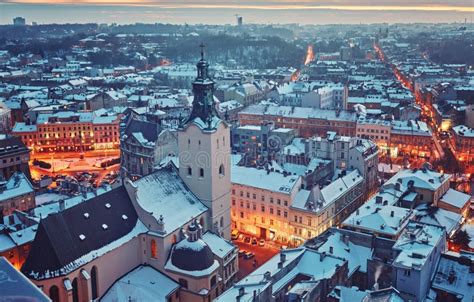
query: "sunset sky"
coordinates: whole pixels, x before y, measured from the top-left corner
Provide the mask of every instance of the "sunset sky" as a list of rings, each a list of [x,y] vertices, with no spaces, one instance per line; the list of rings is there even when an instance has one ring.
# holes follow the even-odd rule
[[[13,16],[21,15],[41,23],[56,22],[102,22],[110,22],[125,23],[159,21],[174,23],[231,23],[230,18],[236,13],[242,14],[245,20],[255,23],[355,23],[366,22],[370,23],[383,22],[461,22],[465,19],[471,20],[474,14],[474,0],[341,0],[260,0],[253,1],[245,0],[177,0],[173,1],[165,0],[0,0],[0,23],[10,23]]]

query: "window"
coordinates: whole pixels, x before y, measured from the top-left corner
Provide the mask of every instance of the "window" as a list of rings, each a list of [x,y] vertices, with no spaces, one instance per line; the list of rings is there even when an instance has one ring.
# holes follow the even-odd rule
[[[240,218],[244,218],[244,213],[242,212],[240,212]]]
[[[286,211],[284,211],[284,217],[287,218],[288,216],[288,212]]]
[[[98,297],[98,289],[97,272],[97,267],[95,266],[93,266],[91,270],[91,283],[92,299],[97,299]]]
[[[52,301],[53,302],[58,302],[60,301],[59,296],[59,291],[57,286],[53,285],[49,290],[49,296]]]
[[[234,207],[236,203],[235,199],[232,199],[232,204]]]
[[[249,198],[250,198],[250,193],[248,192],[246,192],[246,197]]]
[[[273,219],[270,219],[270,225],[274,226],[273,225],[274,223]]]
[[[274,214],[272,213],[274,212],[272,207],[270,207],[270,214]]]
[[[280,205],[281,204],[281,200],[279,199],[277,199],[277,204]]]
[[[151,258],[157,259],[157,245],[155,240],[153,239],[152,238],[150,245],[150,250]]]
[[[254,199],[256,199],[256,194],[254,192],[252,195],[253,200]]]
[[[277,215],[280,216],[281,216],[281,210],[279,209],[277,209]]]
[[[79,296],[78,287],[78,283],[77,278],[74,278],[72,284],[72,290],[73,302],[79,302]]]
[[[186,279],[180,278],[179,279],[179,283],[183,288],[187,288],[188,287],[188,283]]]
[[[235,195],[236,191],[235,193],[235,189],[232,189],[232,195]]]
[[[270,203],[273,203],[273,197],[270,197]]]
[[[263,195],[261,195],[261,201],[265,201],[265,196]]]
[[[216,284],[216,276],[214,275],[211,279],[211,287],[214,287]]]
[[[188,176],[192,176],[192,168],[190,167],[188,167]]]
[[[199,172],[200,170],[200,178],[203,178],[204,176],[204,169],[202,168],[200,168]]]
[[[225,171],[224,166],[222,163],[219,167],[219,174],[220,176],[224,176],[225,175]]]
[[[286,200],[284,200],[284,206],[288,206],[288,201]]]
[[[409,276],[411,275],[411,271],[409,270],[404,270],[404,276],[410,277]]]
[[[264,212],[265,212],[265,206],[261,206],[261,211]]]
[[[248,201],[246,204],[246,208],[249,209],[250,209],[250,204]]]
[[[220,219],[220,227],[222,228],[224,225],[224,219],[222,216]]]

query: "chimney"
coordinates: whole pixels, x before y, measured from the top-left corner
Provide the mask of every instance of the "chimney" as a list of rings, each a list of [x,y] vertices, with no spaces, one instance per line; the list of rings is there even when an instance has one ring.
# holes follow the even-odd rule
[[[280,252],[280,262],[283,263],[286,261],[286,254],[282,252]]]
[[[393,217],[394,217],[394,213],[393,209],[390,213],[390,216]]]
[[[271,273],[268,271],[264,273],[264,281],[270,281],[271,279]]]
[[[245,294],[245,290],[244,287],[240,287],[238,292],[237,301],[240,301],[240,298]]]
[[[382,204],[383,200],[383,197],[378,195],[376,197],[376,204]]]
[[[157,223],[157,232],[161,234],[165,233],[164,229],[165,225],[163,215],[160,215],[160,216]]]
[[[398,191],[400,191],[400,183],[398,182],[396,182],[395,186],[395,190]]]
[[[61,199],[63,200],[59,200],[59,211],[61,212],[65,210],[65,200]]]

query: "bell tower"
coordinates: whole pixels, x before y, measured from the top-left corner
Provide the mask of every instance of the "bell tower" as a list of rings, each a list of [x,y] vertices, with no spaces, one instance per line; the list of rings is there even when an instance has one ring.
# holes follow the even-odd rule
[[[231,150],[230,141],[230,129],[226,122],[219,117],[214,99],[214,82],[210,77],[208,73],[209,64],[204,57],[204,45],[201,44],[201,58],[197,65],[197,76],[193,84],[193,91],[194,97],[190,116],[181,122],[178,134],[179,156],[179,174],[189,188],[209,209],[208,220],[203,228],[213,231],[230,240],[230,192],[231,188],[230,175]]]

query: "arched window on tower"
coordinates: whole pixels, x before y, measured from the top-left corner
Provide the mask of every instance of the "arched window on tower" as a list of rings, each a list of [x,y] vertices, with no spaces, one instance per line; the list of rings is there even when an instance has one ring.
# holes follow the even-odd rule
[[[202,168],[199,169],[199,174],[200,178],[204,178],[204,169]]]
[[[79,298],[78,283],[77,278],[74,278],[72,284],[72,290],[73,302],[79,302]]]
[[[224,219],[222,216],[220,219],[220,227],[222,228],[224,225]]]
[[[97,267],[95,266],[93,266],[91,270],[91,285],[92,295],[92,299],[97,299],[98,297],[98,288]]]
[[[53,302],[60,302],[59,294],[59,290],[57,286],[53,285],[49,290],[49,296],[52,301]]]
[[[190,167],[187,168],[188,172],[188,176],[192,176],[192,168]]]
[[[157,259],[157,245],[155,240],[153,239],[152,238],[150,248],[151,258]]]
[[[219,167],[219,174],[220,176],[224,176],[225,174],[225,169],[223,164],[222,163]]]

